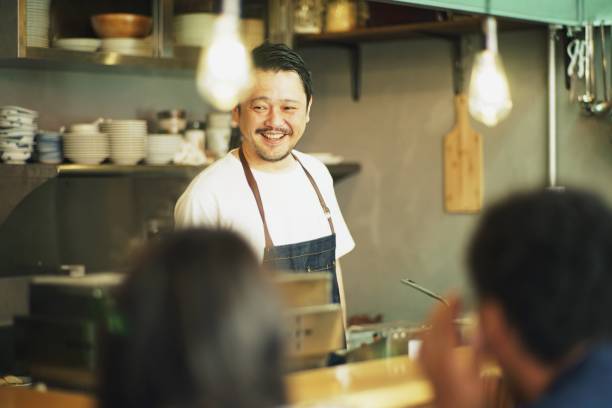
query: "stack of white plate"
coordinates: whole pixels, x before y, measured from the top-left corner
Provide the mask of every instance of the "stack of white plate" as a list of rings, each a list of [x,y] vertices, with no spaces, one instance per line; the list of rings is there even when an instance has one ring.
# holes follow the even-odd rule
[[[254,48],[260,45],[264,42],[265,34],[264,22],[260,19],[241,19],[241,33],[244,44],[246,48],[250,51]]]
[[[96,38],[62,38],[54,41],[54,47],[62,49],[77,51],[90,52],[98,51],[97,50],[101,45],[101,40]]]
[[[48,48],[49,44],[48,36],[49,30],[49,8],[50,0],[27,0],[26,5],[26,16],[27,38],[27,46],[40,47]]]
[[[200,47],[204,44],[208,44],[212,37],[212,32],[213,26],[218,15],[211,13],[191,13],[189,14],[181,14],[174,17],[173,22],[175,45],[184,46],[191,46]]]
[[[145,120],[108,120],[100,124],[101,130],[109,136],[111,152],[111,159],[114,163],[122,165],[132,165],[136,164],[146,156],[146,147],[147,125]]]
[[[106,134],[93,131],[75,131],[63,134],[64,146],[64,156],[73,162],[79,164],[99,164],[109,157],[110,152],[108,138]]]
[[[153,46],[150,37],[145,39],[131,38],[108,38],[102,39],[101,48],[104,51],[111,52],[115,52],[126,55],[143,56],[153,56]]]
[[[24,164],[31,156],[34,144],[34,138],[38,128],[37,122],[38,112],[15,106],[5,106],[0,108],[0,156],[5,163],[14,164]]]
[[[329,165],[339,164],[340,163],[344,160],[342,156],[341,156],[326,152],[322,152],[320,153],[310,153],[308,154],[312,156],[319,160],[323,163]]]
[[[181,135],[165,134],[151,134],[148,136],[147,147],[147,152],[146,161],[150,164],[165,164],[170,163],[173,159],[175,154],[180,150],[183,139]]]

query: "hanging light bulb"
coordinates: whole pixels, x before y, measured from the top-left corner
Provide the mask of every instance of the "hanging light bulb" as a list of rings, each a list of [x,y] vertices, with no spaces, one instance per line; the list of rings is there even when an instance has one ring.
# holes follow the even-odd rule
[[[501,58],[498,52],[497,35],[497,26],[495,18],[487,17],[484,24],[486,39],[486,49],[476,55],[471,77],[469,91],[469,111],[474,118],[488,126],[494,126],[508,116],[512,108],[512,102],[507,79]]]
[[[252,68],[251,57],[243,43],[240,36],[239,0],[223,0],[223,12],[217,19],[213,28],[212,39],[209,44],[203,44],[196,76],[197,87],[200,93],[216,108],[223,111],[229,111],[246,95],[252,84]]]

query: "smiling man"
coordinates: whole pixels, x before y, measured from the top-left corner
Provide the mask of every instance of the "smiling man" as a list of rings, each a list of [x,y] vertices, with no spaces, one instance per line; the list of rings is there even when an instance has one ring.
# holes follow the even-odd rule
[[[233,230],[244,236],[269,268],[295,272],[326,271],[331,274],[333,286],[329,298],[338,303],[343,298],[342,283],[338,259],[354,248],[354,242],[338,206],[331,176],[325,166],[317,159],[293,149],[301,138],[309,121],[312,102],[312,85],[310,73],[299,55],[283,44],[265,44],[252,51],[255,68],[255,83],[249,96],[232,110],[233,121],[239,124],[243,146],[230,152],[196,177],[178,200],[175,210],[176,227],[209,226]]]

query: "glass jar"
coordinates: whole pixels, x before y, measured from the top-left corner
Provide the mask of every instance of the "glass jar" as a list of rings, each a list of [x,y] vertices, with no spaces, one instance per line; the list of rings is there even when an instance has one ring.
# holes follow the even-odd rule
[[[185,139],[191,144],[203,153],[205,152],[205,135],[204,126],[202,122],[196,121],[192,121],[188,123],[187,129],[185,132]]]
[[[326,32],[341,32],[350,31],[356,28],[357,24],[357,3],[353,0],[330,0],[327,5],[326,18]]]
[[[178,134],[184,131],[186,127],[186,114],[185,110],[179,109],[174,109],[168,110],[161,111],[157,113],[157,123],[159,130],[165,133],[174,134]]]
[[[293,25],[295,33],[312,34],[319,34],[322,30],[322,13],[323,11],[322,0],[296,0],[294,7],[294,18]]]

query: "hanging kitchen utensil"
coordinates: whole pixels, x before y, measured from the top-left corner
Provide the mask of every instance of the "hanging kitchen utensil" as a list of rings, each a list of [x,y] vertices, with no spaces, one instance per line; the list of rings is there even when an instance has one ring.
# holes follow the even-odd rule
[[[582,103],[582,107],[585,113],[590,114],[592,113],[592,105],[595,100],[594,89],[594,79],[595,75],[594,58],[594,41],[593,37],[594,31],[592,24],[589,23],[585,25],[585,40],[587,51],[585,66],[585,85],[586,89],[585,94],[580,97],[580,102]]]
[[[456,40],[454,47],[454,59],[453,80],[454,80],[456,123],[452,130],[445,136],[444,143],[444,198],[446,211],[452,213],[476,213],[482,208],[483,194],[483,175],[482,138],[476,131],[471,128],[469,120],[467,95],[463,92],[463,68],[462,63],[461,40]]]
[[[579,84],[582,86],[585,75],[585,71],[587,52],[587,44],[583,39],[573,38],[565,48],[567,53],[564,53],[566,65],[566,87],[569,91],[569,100],[572,102],[577,101],[581,101],[582,95],[578,96],[578,92],[577,88]]]
[[[608,71],[607,64],[608,66],[606,47],[606,34],[605,23],[603,20],[600,27],[601,41],[602,76],[603,78],[603,91],[604,99],[596,102],[591,106],[591,111],[596,115],[603,115],[609,112],[612,107],[612,103],[609,98],[608,79]]]

